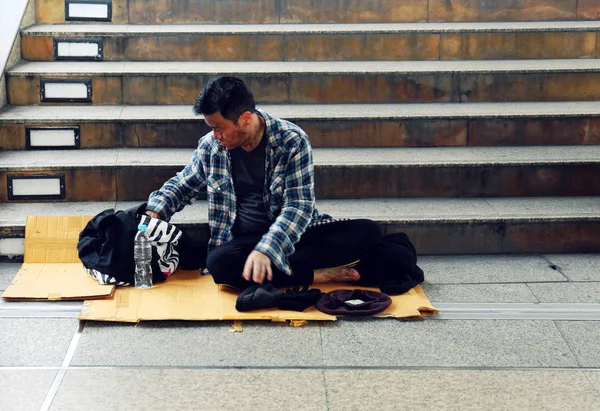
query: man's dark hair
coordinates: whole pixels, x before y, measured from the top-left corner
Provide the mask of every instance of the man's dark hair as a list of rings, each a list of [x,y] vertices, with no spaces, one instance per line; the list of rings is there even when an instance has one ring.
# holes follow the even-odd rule
[[[240,78],[222,76],[212,79],[206,84],[201,92],[198,96],[193,108],[195,115],[204,114],[210,115],[218,112],[225,118],[230,120],[236,122],[241,114],[247,111],[255,113],[255,101],[252,93],[245,83]]]

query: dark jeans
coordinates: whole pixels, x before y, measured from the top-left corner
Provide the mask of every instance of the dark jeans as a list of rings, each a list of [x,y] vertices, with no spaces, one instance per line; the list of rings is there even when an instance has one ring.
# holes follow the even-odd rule
[[[299,241],[295,246],[295,252],[288,257],[293,275],[289,276],[272,265],[273,277],[273,284],[277,287],[283,287],[297,285],[312,284],[314,275],[313,270],[321,268],[330,268],[352,263],[360,259],[377,245],[382,237],[382,230],[374,221],[363,219],[358,220],[339,221],[308,228]],[[215,282],[219,284],[225,284],[242,289],[254,284],[243,279],[242,273],[247,258],[261,238],[262,234],[238,236],[231,241],[217,247],[208,253],[206,265]]]

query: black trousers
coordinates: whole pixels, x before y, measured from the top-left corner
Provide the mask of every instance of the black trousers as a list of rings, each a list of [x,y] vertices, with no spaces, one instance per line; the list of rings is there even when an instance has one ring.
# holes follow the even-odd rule
[[[355,262],[371,251],[380,241],[382,237],[382,231],[378,224],[370,220],[361,219],[333,222],[307,229],[295,247],[295,252],[288,257],[293,275],[289,276],[272,265],[273,277],[272,284],[278,287],[283,287],[297,285],[312,284],[314,275],[313,270],[323,268],[330,268],[348,264]],[[253,284],[242,278],[243,269],[247,258],[261,238],[263,234],[242,235],[213,249],[207,256],[206,265],[215,282],[219,284],[224,284],[243,289]]]

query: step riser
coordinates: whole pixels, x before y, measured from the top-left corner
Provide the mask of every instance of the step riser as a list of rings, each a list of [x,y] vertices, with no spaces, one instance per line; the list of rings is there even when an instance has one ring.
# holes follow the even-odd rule
[[[420,254],[426,255],[447,254],[505,254],[510,253],[519,254],[542,253],[575,253],[600,252],[600,222],[584,222],[496,223],[473,223],[467,224],[439,223],[432,224],[406,224],[390,226],[385,226],[386,233],[399,232],[406,232]]]
[[[431,223],[381,223],[384,234],[403,232],[407,234],[421,255],[497,254],[566,253],[600,253],[600,222],[575,222],[486,222],[458,223],[441,222]],[[197,241],[207,241],[209,236],[207,225],[197,226],[177,225]]]
[[[411,74],[398,73],[372,74],[266,74],[262,76],[249,76],[243,73],[230,73],[243,79],[253,92],[257,101],[261,104],[361,103],[442,102],[467,102],[588,101],[600,99],[600,73],[561,72],[557,73],[519,73],[455,74],[451,73]],[[92,104],[156,105],[161,104],[192,104],[205,83],[215,75],[171,75],[141,76],[137,75],[93,77],[40,76],[54,79],[91,79]],[[8,100],[11,105],[34,105],[41,104],[39,76],[23,76],[13,75],[8,77]]]
[[[164,35],[113,37],[91,36],[87,39],[102,39],[103,60],[108,61],[333,61],[356,60],[430,60],[541,59],[594,58],[597,53],[597,32],[494,33],[408,34],[353,34],[283,35],[261,34],[231,35]],[[56,59],[53,40],[78,39],[86,38],[79,36],[38,36],[24,35],[22,41],[22,56],[27,61],[52,61]]]
[[[588,19],[598,19],[600,15],[600,7],[595,0],[523,0],[508,3],[501,1],[443,0],[248,0],[189,0],[167,1],[129,0],[112,0],[112,23],[152,24],[195,23],[315,23],[406,22],[483,21],[583,20]],[[36,6],[38,21],[48,24],[65,22],[64,0],[36,0]]]
[[[600,253],[600,222],[583,222],[579,221],[567,222],[554,221],[550,222],[488,222],[454,223],[441,221],[433,223],[380,223],[384,234],[402,232],[407,233],[420,255],[498,254],[567,253]],[[193,238],[199,241],[207,241],[209,236],[207,225],[194,225],[178,224],[181,228]]]
[[[319,199],[425,197],[464,197],[579,196],[600,195],[600,164],[576,165],[521,166],[490,166],[456,167],[438,166],[416,167],[412,166],[398,167],[351,167],[343,166],[315,167],[315,190]],[[66,201],[80,201],[143,200],[177,172],[181,170],[182,166],[124,167],[85,169],[75,167],[60,170],[27,172],[0,172],[0,201],[8,201],[7,175],[47,174],[54,175],[64,174]]]
[[[398,224],[382,223],[381,225],[385,234],[400,232],[406,232],[421,255],[494,254],[529,254],[538,253],[542,254],[563,253],[600,253],[600,222],[550,222],[475,222],[466,224],[442,222],[436,223],[416,223]],[[193,225],[185,224],[176,225],[197,241],[208,241],[209,232],[206,224]],[[4,230],[0,235],[14,237],[24,237],[24,227],[16,227]]]
[[[314,147],[410,147],[548,145],[600,145],[600,118],[576,118],[550,119],[497,119],[451,120],[436,119],[387,121],[351,120],[299,120],[289,118],[307,132]],[[200,137],[210,131],[201,119],[195,121],[159,122],[145,122],[141,121],[98,123],[44,123],[38,122],[13,124],[0,122],[0,150],[24,150],[27,146],[27,128],[79,127],[80,149],[109,148],[156,148],[160,147],[177,148],[195,148]]]

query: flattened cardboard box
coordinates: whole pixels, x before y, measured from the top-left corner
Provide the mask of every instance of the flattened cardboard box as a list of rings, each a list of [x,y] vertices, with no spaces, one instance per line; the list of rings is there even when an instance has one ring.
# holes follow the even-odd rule
[[[238,312],[234,307],[239,292],[228,287],[216,285],[210,275],[201,276],[198,271],[177,271],[165,282],[156,285],[150,289],[138,289],[131,287],[117,288],[112,298],[99,300],[85,301],[79,318],[87,320],[124,322],[137,322],[143,320],[268,320],[275,321],[298,320],[336,320],[335,316],[323,313],[312,307],[303,312],[288,311],[276,309],[266,309],[249,312]],[[398,318],[417,317],[436,314],[437,310],[433,307],[421,287],[417,286],[405,294],[392,297],[392,305],[377,316]],[[374,288],[351,286],[347,284],[319,284],[314,287],[326,292],[338,289],[349,288],[379,290]]]
[[[26,223],[24,263],[14,279],[3,294],[2,298],[8,300],[79,300],[110,297],[115,287],[111,285],[100,285],[87,274],[78,256],[76,247],[79,235],[92,216],[29,216]]]

